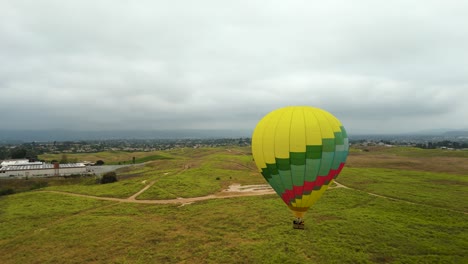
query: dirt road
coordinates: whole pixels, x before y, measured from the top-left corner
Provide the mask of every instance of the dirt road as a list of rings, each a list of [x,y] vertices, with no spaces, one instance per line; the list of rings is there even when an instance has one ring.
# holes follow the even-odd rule
[[[150,204],[180,204],[184,205],[193,203],[198,201],[202,201],[212,199],[231,198],[235,197],[256,196],[272,194],[275,194],[275,192],[270,186],[266,184],[254,185],[248,185],[232,184],[226,189],[220,192],[210,195],[198,197],[186,198],[181,198],[162,200],[137,200],[136,198],[154,184],[155,184],[155,181],[152,181],[139,191],[131,196],[127,198],[121,198],[103,197],[88,195],[67,192],[55,191],[44,191],[47,192],[57,193],[80,197],[91,198],[95,199],[112,201],[121,202],[133,203]],[[336,187],[329,187],[332,188],[348,188],[338,183]]]
[[[132,203],[151,204],[179,204],[184,205],[194,203],[194,202],[212,199],[229,198],[235,197],[250,196],[255,196],[271,194],[275,194],[274,190],[273,190],[267,185],[250,185],[242,186],[238,184],[233,184],[227,189],[212,195],[203,196],[199,197],[187,198],[181,198],[162,200],[138,200],[135,198],[152,186],[155,182],[153,181],[148,184],[142,189],[138,192],[131,196],[127,198],[122,198],[102,197],[87,195],[66,192],[54,191],[44,191],[47,192],[57,193],[80,197],[91,198],[101,200]]]
[[[137,200],[136,198],[153,185],[156,181],[152,181],[139,191],[128,198],[121,198],[103,197],[56,191],[43,191],[46,192],[57,193],[80,197],[119,202],[129,203],[152,204],[179,204],[182,206],[190,204],[195,202],[213,199],[217,199],[252,196],[257,196],[275,194],[275,192],[268,184],[256,185],[247,185],[233,184],[229,186],[229,188],[217,193],[210,195],[198,197],[186,198],[179,197],[175,199],[159,200]],[[376,194],[348,187],[339,183],[334,180],[335,186],[328,187],[329,189],[338,188],[344,188],[366,193],[369,195],[391,200],[437,208],[459,213],[468,214],[468,212],[459,211],[422,204],[386,196]]]

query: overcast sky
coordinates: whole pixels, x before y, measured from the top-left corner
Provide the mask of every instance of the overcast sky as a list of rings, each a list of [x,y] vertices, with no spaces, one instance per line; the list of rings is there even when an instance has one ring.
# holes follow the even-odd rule
[[[290,105],[308,105],[323,108],[338,117],[350,133],[392,133],[444,128],[468,130],[468,1],[390,1],[386,0],[348,1],[275,1],[269,0],[221,1],[217,0],[155,1],[40,0],[22,1],[0,0],[0,129],[66,129],[87,130],[176,129],[233,129],[252,130],[263,116],[274,109]]]

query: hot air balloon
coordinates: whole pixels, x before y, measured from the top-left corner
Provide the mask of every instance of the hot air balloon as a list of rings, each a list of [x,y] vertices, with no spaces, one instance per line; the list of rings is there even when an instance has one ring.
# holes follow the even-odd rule
[[[293,223],[293,228],[304,229],[304,224],[303,218],[306,211],[317,201],[343,168],[348,154],[349,146],[346,131],[338,119],[328,112],[321,109],[307,106],[289,106],[272,111],[259,121],[253,133],[252,140],[252,151],[255,162],[261,174],[286,204],[296,217]]]

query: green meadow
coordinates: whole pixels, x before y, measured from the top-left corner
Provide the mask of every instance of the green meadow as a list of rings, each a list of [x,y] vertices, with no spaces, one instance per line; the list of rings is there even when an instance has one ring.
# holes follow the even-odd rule
[[[96,184],[93,178],[58,180],[37,184],[30,191],[17,182],[12,188],[19,190],[16,194],[0,196],[0,263],[468,263],[468,151],[447,152],[442,150],[423,150],[403,148],[386,148],[352,149],[346,167],[336,181],[346,187],[331,187],[307,213],[305,230],[292,229],[293,217],[284,203],[275,195],[269,195],[206,200],[189,204],[147,204],[102,200],[91,197],[77,197],[70,194],[77,194],[102,197],[127,198],[154,182],[137,200],[158,200],[204,196],[216,193],[235,183],[245,185],[266,183],[256,170],[249,148],[226,148],[180,149],[155,153],[145,153],[149,156],[159,155],[165,159],[148,158],[145,163],[117,170],[119,182],[102,185]],[[114,159],[108,154],[93,153],[97,158],[106,156],[109,161],[131,160],[135,153],[125,153]],[[68,158],[83,159],[67,153]],[[145,159],[144,153],[137,158]]]

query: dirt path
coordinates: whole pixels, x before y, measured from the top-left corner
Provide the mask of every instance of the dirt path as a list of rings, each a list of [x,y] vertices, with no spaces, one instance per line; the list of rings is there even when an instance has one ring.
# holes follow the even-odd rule
[[[258,196],[262,195],[275,194],[275,192],[270,186],[266,184],[252,185],[247,185],[233,184],[229,186],[229,188],[215,194],[205,196],[188,198],[181,198],[161,200],[138,200],[135,198],[144,192],[153,185],[154,185],[156,181],[152,181],[139,191],[131,196],[127,198],[121,198],[103,197],[88,195],[67,192],[57,191],[50,191],[46,190],[45,192],[57,193],[64,194],[72,196],[88,198],[111,201],[132,203],[151,204],[180,204],[185,205],[200,201],[212,199],[231,198],[235,197]],[[330,189],[343,187],[344,188],[349,188],[337,183],[337,187],[330,187]]]
[[[146,185],[143,189],[131,196],[127,198],[121,198],[103,197],[88,195],[73,193],[57,191],[44,191],[46,192],[57,193],[69,195],[79,197],[91,198],[101,200],[113,201],[118,202],[136,203],[147,204],[180,204],[184,205],[194,203],[194,202],[212,199],[229,198],[236,197],[255,196],[271,194],[275,194],[274,190],[273,190],[267,185],[252,185],[242,186],[238,184],[232,185],[227,189],[212,195],[203,196],[199,197],[187,198],[181,198],[162,200],[138,200],[135,198],[152,186],[155,182],[153,181]]]
[[[136,197],[143,193],[144,192],[153,185],[156,181],[153,181],[151,182],[138,192],[128,198],[127,199],[127,200],[131,200],[136,201]],[[143,183],[145,183],[144,181]]]
[[[44,191],[47,192],[64,194],[72,196],[119,202],[135,203],[148,204],[180,204],[185,205],[200,201],[212,199],[231,198],[235,197],[258,196],[262,195],[275,194],[275,192],[270,186],[266,184],[252,185],[247,185],[233,184],[229,186],[229,188],[215,194],[205,196],[188,198],[181,198],[161,200],[138,200],[135,198],[144,192],[153,185],[154,185],[156,181],[152,181],[139,191],[131,196],[127,198],[121,198],[103,197],[81,194],[67,192],[57,191]],[[338,183],[335,183],[338,185],[335,187],[329,187],[330,189],[335,188],[349,188]]]
[[[271,194],[275,194],[275,192],[268,184],[254,185],[247,185],[233,184],[229,186],[229,188],[215,194],[198,197],[169,199],[163,200],[137,200],[136,197],[137,197],[153,185],[154,185],[156,181],[152,181],[139,191],[128,198],[121,198],[103,197],[66,192],[56,191],[43,191],[46,192],[64,194],[72,196],[119,202],[129,203],[150,204],[179,204],[183,206],[196,202],[213,199],[231,198],[236,197],[258,196]],[[459,211],[423,204],[395,198],[372,193],[349,187],[335,181],[336,186],[330,186],[329,189],[338,188],[343,188],[366,193],[366,194],[382,198],[412,204],[432,207],[458,213],[468,214],[468,212]]]

